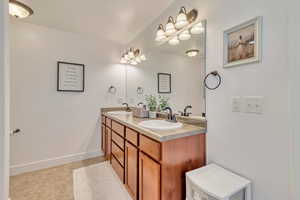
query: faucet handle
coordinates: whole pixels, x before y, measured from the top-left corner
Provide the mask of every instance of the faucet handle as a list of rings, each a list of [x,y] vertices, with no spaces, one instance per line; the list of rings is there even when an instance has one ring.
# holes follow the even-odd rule
[[[189,112],[187,113],[187,117],[188,117],[193,113]]]
[[[177,115],[179,114],[175,114],[173,115],[171,120],[174,122],[177,122]]]

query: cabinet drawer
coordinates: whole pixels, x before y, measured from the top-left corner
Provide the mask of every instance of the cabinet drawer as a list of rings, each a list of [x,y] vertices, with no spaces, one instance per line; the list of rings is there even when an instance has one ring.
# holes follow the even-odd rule
[[[132,143],[133,144],[137,146],[138,146],[138,132],[135,131],[128,128],[126,128],[126,139]]]
[[[160,161],[161,157],[161,145],[160,143],[153,140],[149,138],[142,135],[140,135],[140,148],[143,152],[147,154],[153,158],[159,161]]]
[[[124,144],[125,142],[123,138],[114,132],[112,130],[112,139],[123,151],[124,149]]]
[[[121,164],[123,167],[124,165],[124,151],[117,146],[113,141],[112,144],[112,153],[115,157]]]
[[[111,127],[111,122],[112,120],[106,117],[106,123],[105,121],[106,126]]]
[[[122,125],[114,121],[112,121],[112,129],[119,134],[124,137],[125,136],[124,131],[125,133],[125,127]]]
[[[111,163],[114,170],[121,180],[123,184],[124,182],[124,169],[118,162],[115,158],[116,157],[112,156]]]

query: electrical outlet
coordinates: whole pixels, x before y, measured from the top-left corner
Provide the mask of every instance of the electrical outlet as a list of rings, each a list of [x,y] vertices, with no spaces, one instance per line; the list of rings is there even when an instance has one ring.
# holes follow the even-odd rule
[[[244,98],[244,112],[247,113],[251,113],[262,114],[263,112],[263,99],[265,98],[261,97],[251,97],[249,96]]]
[[[232,112],[241,112],[242,106],[242,98],[237,96],[236,97],[232,97]]]

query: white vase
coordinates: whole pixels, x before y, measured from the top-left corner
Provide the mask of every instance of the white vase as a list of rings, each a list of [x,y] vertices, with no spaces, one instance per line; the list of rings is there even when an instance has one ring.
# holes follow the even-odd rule
[[[157,112],[153,111],[150,111],[149,114],[149,118],[155,119],[156,117],[157,119]]]

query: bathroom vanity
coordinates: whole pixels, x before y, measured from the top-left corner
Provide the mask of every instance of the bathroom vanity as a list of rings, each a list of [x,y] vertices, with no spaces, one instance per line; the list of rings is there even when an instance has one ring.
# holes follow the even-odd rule
[[[185,172],[204,166],[206,162],[205,153],[205,127],[198,126],[184,123],[182,127],[172,130],[152,130],[141,127],[139,123],[148,119],[135,118],[131,115],[116,114],[112,115],[102,111],[102,149],[106,157],[110,162],[113,168],[120,179],[125,185],[128,191],[134,200],[181,200],[185,199]]]

